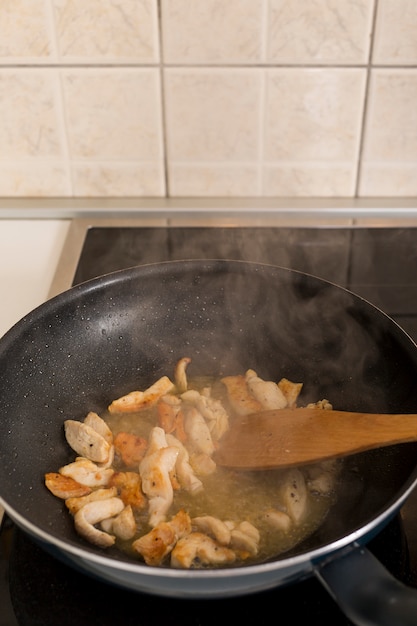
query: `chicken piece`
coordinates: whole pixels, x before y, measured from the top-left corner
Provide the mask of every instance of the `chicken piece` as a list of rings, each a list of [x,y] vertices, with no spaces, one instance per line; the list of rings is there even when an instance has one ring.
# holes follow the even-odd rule
[[[90,460],[82,457],[77,457],[76,461],[60,468],[58,472],[65,476],[69,476],[78,482],[89,487],[96,488],[94,487],[106,486],[114,472],[113,468],[108,468],[102,469]]]
[[[255,556],[258,552],[258,544],[250,537],[241,531],[237,529],[231,531],[231,539],[230,546],[239,556],[239,558],[244,559],[248,558],[250,556]]]
[[[245,520],[238,524],[237,529],[244,533],[258,543],[259,543],[260,539],[260,535],[259,531],[254,525],[249,522]]]
[[[109,456],[107,461],[102,463],[97,463],[98,466],[103,469],[110,468],[113,466],[115,454],[115,449],[114,445],[111,445],[109,453]]]
[[[203,453],[211,457],[215,449],[209,428],[204,418],[196,408],[192,406],[188,406],[184,408],[184,429],[187,435],[186,446],[189,452],[194,453]]]
[[[192,529],[191,523],[191,519],[189,515],[185,510],[181,509],[177,514],[173,516],[169,522],[169,525],[174,529],[176,533],[178,538],[186,535],[190,533]]]
[[[334,483],[335,485],[334,477],[328,472],[318,472],[318,473],[308,478],[307,485],[310,492],[314,494],[325,495],[330,495],[334,489]]]
[[[146,439],[132,433],[122,432],[118,432],[114,440],[114,447],[117,453],[126,467],[137,467],[144,456],[147,448],[148,443]]]
[[[173,501],[173,489],[170,474],[175,464],[178,454],[178,449],[174,447],[169,447],[159,450],[142,461],[140,467],[140,472],[142,479],[143,490],[149,500],[149,525],[153,527],[161,521],[165,520],[166,514],[170,507]]]
[[[282,409],[287,406],[287,401],[284,394],[276,383],[272,381],[266,381],[260,378],[254,370],[247,370],[245,377],[249,391],[253,396],[262,406],[263,410]]]
[[[176,544],[171,553],[171,566],[185,569],[189,569],[193,566],[197,568],[202,565],[215,565],[233,563],[236,558],[234,551],[220,544],[206,534],[198,532],[191,532],[191,533],[179,539]]]
[[[177,537],[175,532],[171,527],[168,522],[160,522],[148,533],[136,540],[132,544],[132,548],[143,557],[147,565],[156,566],[161,565],[165,557],[171,552],[177,541]]]
[[[65,476],[59,473],[52,472],[45,474],[45,485],[53,495],[59,498],[64,499],[71,497],[78,497],[87,495],[91,492],[91,488],[81,484],[69,476]]]
[[[225,409],[220,401],[208,395],[208,391],[206,389],[206,395],[204,395],[195,390],[189,390],[181,395],[182,400],[193,406],[199,411],[206,421],[212,438],[214,441],[218,441],[221,437],[229,428],[229,417]]]
[[[159,399],[159,398],[168,393],[174,388],[174,384],[172,382],[167,376],[163,376],[152,385],[144,391],[133,391],[126,395],[115,400],[109,405],[108,409],[110,413],[126,413],[139,411],[153,406]]]
[[[158,425],[167,433],[173,433],[176,428],[176,419],[181,407],[182,402],[181,399],[173,395],[163,395],[157,403]]]
[[[210,475],[214,473],[217,467],[215,462],[209,455],[202,453],[197,453],[199,454],[191,453],[189,460],[190,464],[196,475],[201,476],[206,476]]]
[[[192,358],[184,357],[177,362],[174,373],[174,377],[177,393],[182,393],[187,390],[188,384],[186,373],[186,369],[190,362]]]
[[[306,483],[305,479],[301,471],[297,469],[289,469],[286,473],[282,487],[280,489],[280,494],[287,513],[295,524],[300,524],[303,520],[308,510],[308,499]]]
[[[230,547],[239,553],[240,558],[246,558],[249,556],[256,556],[258,552],[258,548],[260,539],[260,535],[258,529],[247,521],[243,521],[231,530],[231,534]]]
[[[117,490],[114,486],[109,488],[99,488],[84,496],[78,497],[70,497],[65,500],[65,504],[72,515],[73,515],[85,505],[91,502],[101,500],[105,500],[117,496]]]
[[[174,446],[178,448],[178,456],[175,465],[175,470],[179,483],[180,487],[193,494],[199,493],[203,488],[203,483],[195,474],[193,469],[189,462],[189,454],[185,446],[174,436],[170,434],[166,434],[166,439],[169,446]]]
[[[227,392],[227,396],[231,407],[234,412],[239,415],[247,415],[258,412],[262,410],[262,404],[251,395],[249,391],[245,377],[241,375],[235,376],[228,376],[221,379],[221,382],[225,385]]]
[[[310,492],[327,496],[334,492],[337,477],[339,468],[338,464],[330,460],[330,462],[325,462],[306,468],[307,478],[307,485]]]
[[[275,509],[269,509],[263,514],[263,519],[268,522],[271,527],[284,533],[288,533],[291,528],[293,523],[289,515],[281,510]]]
[[[113,434],[111,430],[105,421],[96,413],[91,411],[87,415],[84,420],[84,423],[92,428],[98,433],[111,445],[113,442]]]
[[[84,423],[92,428],[104,438],[108,442],[110,446],[109,453],[107,461],[96,463],[102,468],[108,468],[112,466],[114,461],[114,454],[115,452],[113,442],[113,434],[111,430],[104,420],[95,412],[89,412],[84,420]]]
[[[103,520],[100,525],[103,531],[114,535],[118,538],[125,541],[132,539],[136,532],[136,523],[131,505],[128,505],[115,517]]]
[[[109,486],[113,486],[117,488],[118,495],[122,500],[126,506],[129,505],[136,509],[144,509],[147,505],[147,500],[142,490],[141,483],[141,478],[139,474],[135,472],[115,472],[109,482]]]
[[[119,398],[112,401],[108,408],[109,413],[126,413],[139,411],[144,400],[144,392],[139,390],[135,390]]]
[[[287,406],[290,408],[294,408],[296,405],[298,397],[303,387],[303,383],[294,383],[285,378],[283,378],[278,382],[278,386],[284,395],[287,401]]]
[[[163,429],[159,427],[155,427],[151,430],[149,438],[147,451],[146,455],[148,456],[161,449],[162,448],[167,447],[166,435]]]
[[[105,463],[109,460],[111,445],[103,436],[88,424],[74,420],[69,419],[64,421],[65,436],[67,441],[70,446],[78,455],[86,458],[94,462]]]
[[[147,534],[134,541],[132,545],[133,549],[141,555],[144,559],[146,564],[156,566],[161,565],[166,556],[170,553],[178,540],[191,532],[191,521],[189,516],[185,511],[181,510],[168,522],[161,522]]]
[[[174,468],[179,452],[178,448],[174,446],[168,446],[163,428],[158,427],[154,427],[150,434],[148,451],[139,466],[139,471],[142,481],[142,489],[149,500],[149,522],[150,526],[154,527],[160,522],[165,520],[166,514],[173,501],[173,488],[170,477],[170,473]]]
[[[219,519],[209,515],[199,516],[192,518],[192,523],[193,529],[208,535],[215,539],[220,545],[229,545],[231,538],[231,531],[225,523]]]
[[[74,519],[75,528],[79,534],[92,544],[105,548],[114,544],[116,537],[98,529],[94,525],[105,519],[112,517],[120,513],[124,509],[124,504],[118,497],[113,497],[105,500],[94,501],[86,504],[75,514]]]
[[[324,399],[319,401],[307,404],[307,408],[318,408],[326,410],[332,410],[333,408],[332,404],[328,401],[328,400]]]
[[[175,430],[173,434],[183,443],[185,444],[187,440],[187,435],[185,430],[184,421],[184,414],[182,410],[180,410],[177,415],[176,417],[175,424]]]

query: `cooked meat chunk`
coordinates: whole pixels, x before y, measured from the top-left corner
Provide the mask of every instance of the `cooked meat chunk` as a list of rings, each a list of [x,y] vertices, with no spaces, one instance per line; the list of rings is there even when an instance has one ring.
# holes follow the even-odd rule
[[[144,391],[133,391],[126,395],[115,400],[109,405],[108,409],[110,413],[126,413],[139,411],[148,408],[156,403],[160,397],[169,392],[173,389],[174,385],[167,376],[163,376],[152,385]]]
[[[239,415],[246,415],[258,412],[262,410],[262,404],[252,396],[249,390],[245,376],[241,375],[237,375],[235,376],[228,376],[221,379],[226,388],[228,400],[234,412]]]
[[[137,468],[140,462],[144,457],[148,444],[147,440],[132,433],[123,432],[119,432],[114,439],[114,445],[116,452],[126,467],[133,468],[133,467]]]
[[[157,566],[161,565],[166,557],[171,551],[179,539],[191,532],[191,522],[187,513],[181,510],[168,522],[161,522],[148,533],[133,542],[132,547],[136,551],[142,556],[147,564]]]
[[[174,468],[179,452],[178,448],[174,446],[168,446],[164,431],[159,427],[154,427],[151,432],[149,447],[147,453],[139,465],[139,470],[142,481],[142,489],[149,500],[149,523],[153,528],[160,522],[165,520],[166,514],[170,507],[173,501],[173,487],[171,482],[170,473]]]
[[[216,469],[216,463],[209,455],[202,453],[197,454],[193,452],[190,456],[190,464],[195,472],[199,476],[208,476],[214,473]]]
[[[94,525],[105,519],[112,517],[120,513],[124,507],[124,503],[118,498],[114,497],[103,500],[94,501],[86,504],[75,514],[74,519],[75,527],[78,533],[90,542],[100,547],[108,547],[114,544],[115,540],[115,536],[109,534],[96,528]]]
[[[172,395],[165,395],[160,398],[157,405],[158,419],[158,425],[168,434],[174,433],[176,431],[178,424],[178,416],[181,410],[182,402],[179,397]]]
[[[245,377],[248,388],[253,397],[261,404],[263,410],[281,409],[287,407],[287,401],[284,394],[276,383],[272,381],[266,381],[260,378],[254,370],[247,370]]]
[[[281,489],[282,499],[286,509],[286,511],[295,524],[301,523],[308,509],[308,499],[305,479],[302,473],[299,469],[291,469],[286,472],[284,483]]]
[[[182,393],[186,391],[188,386],[187,378],[186,373],[186,369],[190,362],[191,362],[191,358],[187,357],[182,357],[177,363],[175,367],[174,373],[174,377],[176,389],[178,393]]]
[[[189,454],[186,448],[177,438],[170,434],[166,434],[166,438],[168,445],[178,448],[178,454],[175,466],[175,472],[179,482],[180,487],[193,494],[197,493],[203,489],[203,483],[195,474],[194,470],[190,464],[189,459]]]
[[[260,537],[259,532],[253,525],[248,522],[242,522],[237,525],[231,531],[231,536],[230,547],[235,551],[240,553],[241,558],[247,558],[247,556],[257,556]]]
[[[65,504],[73,516],[79,510],[86,504],[95,501],[102,500],[106,500],[113,497],[117,497],[117,490],[114,486],[109,488],[100,488],[96,489],[87,495],[79,497],[70,497],[65,500]]]
[[[111,430],[104,420],[95,412],[90,411],[84,419],[84,423],[92,428],[104,438],[109,444],[113,444],[113,434]]]
[[[228,414],[220,401],[211,397],[206,389],[203,394],[195,390],[190,390],[183,393],[181,397],[183,401],[190,404],[196,408],[204,418],[208,426],[211,436],[214,441],[218,441],[227,430],[229,427],[229,418]]]
[[[115,472],[109,482],[109,486],[114,486],[117,488],[118,496],[122,499],[126,506],[129,505],[136,509],[144,509],[147,505],[147,501],[142,489],[141,477],[137,472]]]
[[[64,421],[65,434],[66,440],[71,447],[78,455],[86,458],[94,462],[104,463],[108,461],[111,447],[111,444],[98,432],[86,423],[69,419]]]
[[[91,488],[78,482],[69,476],[65,476],[59,473],[52,472],[45,474],[45,486],[57,497],[63,499],[71,497],[77,497],[86,495],[91,492]]]
[[[284,533],[288,533],[291,528],[293,522],[288,514],[278,509],[269,509],[264,513],[263,517],[268,523],[272,527]]]
[[[196,408],[192,406],[188,406],[184,408],[184,428],[187,436],[186,445],[189,452],[198,453],[203,453],[209,456],[213,454],[215,448],[213,442],[208,426],[204,418]]]
[[[206,515],[192,518],[192,524],[194,529],[204,533],[212,537],[222,545],[229,545],[231,538],[231,531],[225,523],[214,516]]]
[[[69,476],[78,482],[91,488],[102,486],[106,486],[114,472],[112,468],[103,469],[99,467],[94,463],[88,459],[79,456],[74,462],[60,468],[59,471],[63,476]]]
[[[171,553],[171,565],[174,567],[184,568],[188,569],[194,566],[227,564],[235,561],[236,557],[235,553],[229,548],[222,546],[213,539],[207,535],[199,532],[193,532],[180,539],[179,539]]]
[[[114,535],[118,538],[125,541],[132,539],[136,532],[136,522],[133,514],[132,507],[128,504],[116,517],[104,519],[101,523],[101,528],[106,532]]]

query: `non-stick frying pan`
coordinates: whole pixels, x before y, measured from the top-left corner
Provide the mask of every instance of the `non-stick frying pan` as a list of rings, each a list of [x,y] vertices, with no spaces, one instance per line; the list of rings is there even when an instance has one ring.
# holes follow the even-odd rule
[[[20,321],[0,341],[0,500],[11,518],[48,550],[86,572],[131,589],[164,596],[215,598],[251,593],[316,575],[355,624],[417,624],[417,594],[396,582],[369,553],[365,544],[395,516],[417,482],[417,444],[404,444],[348,457],[345,463],[337,501],[319,530],[292,550],[267,563],[230,569],[185,571],[145,566],[111,549],[105,552],[87,544],[76,534],[68,510],[44,487],[44,474],[74,460],[64,437],[63,423],[66,418],[83,419],[88,411],[102,412],[111,400],[134,389],[144,388],[166,373],[172,372],[176,362],[185,355],[192,357],[192,374],[226,375],[252,368],[269,380],[284,377],[304,383],[301,403],[328,398],[335,408],[351,411],[402,413],[417,412],[417,346],[388,316],[359,297],[328,282],[289,269],[238,261],[208,260],[161,263],[127,269],[83,283],[46,302]]]

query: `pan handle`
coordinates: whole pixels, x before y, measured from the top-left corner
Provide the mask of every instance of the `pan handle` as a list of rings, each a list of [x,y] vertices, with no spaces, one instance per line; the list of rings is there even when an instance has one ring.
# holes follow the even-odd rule
[[[417,590],[405,585],[392,576],[371,552],[365,547],[358,546],[339,557],[334,555],[327,561],[319,563],[315,568],[314,573],[336,602],[344,614],[357,626],[413,626],[417,625]]]

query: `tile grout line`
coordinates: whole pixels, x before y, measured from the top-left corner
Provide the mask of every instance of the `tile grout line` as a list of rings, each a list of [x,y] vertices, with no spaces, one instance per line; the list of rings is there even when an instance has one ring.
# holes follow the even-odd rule
[[[162,160],[164,187],[165,187],[164,192],[165,197],[170,197],[170,185],[169,174],[167,129],[166,110],[166,96],[165,73],[163,37],[162,12],[161,0],[158,0],[157,5],[158,42],[159,52],[159,76],[161,105],[161,131],[162,153]]]
[[[367,129],[367,120],[369,105],[369,97],[371,81],[372,69],[376,66],[372,66],[373,49],[377,20],[378,4],[378,0],[375,0],[374,10],[373,15],[371,28],[367,67],[362,116],[360,127],[358,152],[356,174],[356,183],[354,191],[354,197],[359,197],[362,173],[365,136]]]

